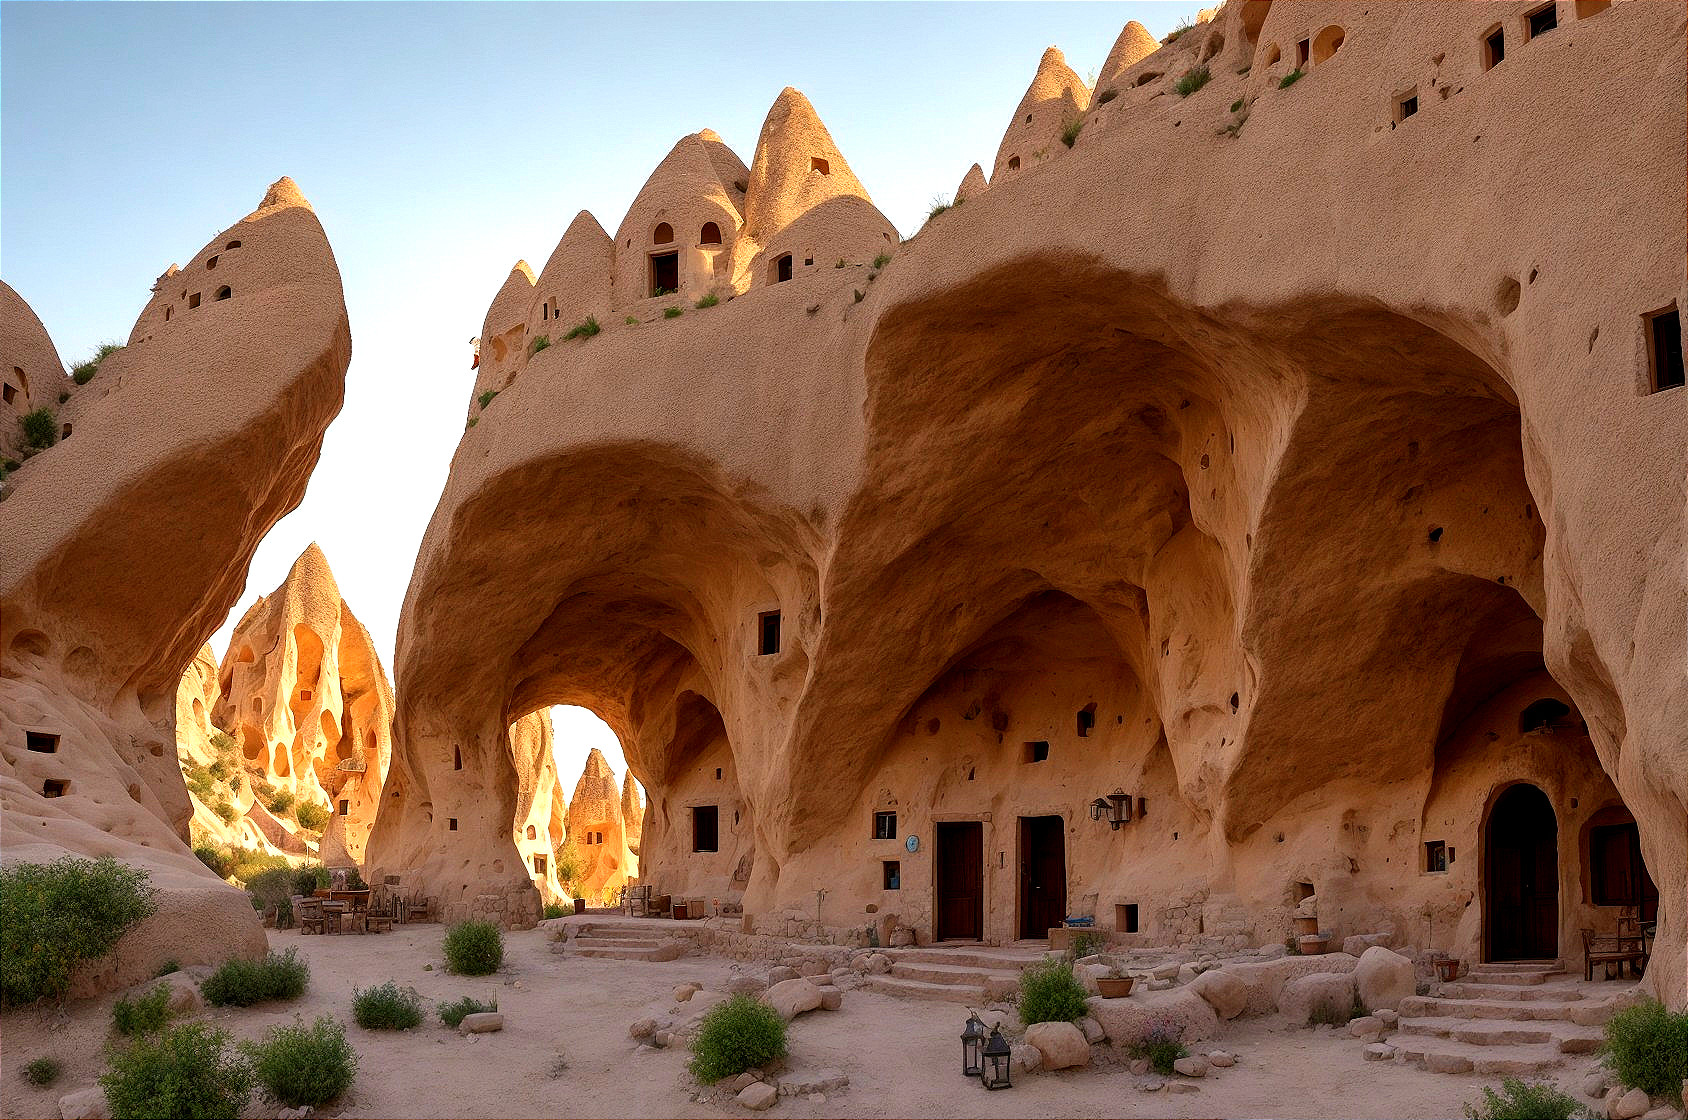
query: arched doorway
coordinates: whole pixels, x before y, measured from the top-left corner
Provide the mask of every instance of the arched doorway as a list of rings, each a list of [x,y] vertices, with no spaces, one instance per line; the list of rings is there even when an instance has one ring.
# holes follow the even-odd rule
[[[1506,789],[1492,806],[1484,834],[1486,882],[1484,905],[1487,957],[1490,961],[1549,959],[1558,956],[1558,880],[1557,823],[1552,805],[1542,789],[1522,782]]]

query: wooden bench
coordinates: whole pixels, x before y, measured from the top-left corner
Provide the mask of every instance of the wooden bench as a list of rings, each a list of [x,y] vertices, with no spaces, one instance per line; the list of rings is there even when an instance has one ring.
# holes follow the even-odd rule
[[[1585,928],[1581,932],[1585,958],[1585,980],[1592,980],[1592,972],[1597,963],[1605,966],[1607,979],[1612,979],[1612,966],[1616,964],[1620,978],[1626,962],[1637,976],[1644,972],[1647,962],[1647,955],[1642,937],[1638,934],[1596,935],[1592,929]]]

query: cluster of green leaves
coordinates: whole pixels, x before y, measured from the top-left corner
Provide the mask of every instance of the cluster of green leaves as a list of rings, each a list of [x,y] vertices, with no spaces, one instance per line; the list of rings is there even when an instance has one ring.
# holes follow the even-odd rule
[[[695,302],[694,307],[698,309],[704,309],[716,306],[719,302],[718,296],[713,292],[709,292]]]
[[[555,902],[546,904],[544,908],[544,918],[551,919],[573,915],[573,908],[572,903]]]
[[[1505,1078],[1500,1093],[1489,1087],[1483,1087],[1480,1107],[1465,1105],[1465,1115],[1471,1120],[1569,1120],[1580,1113],[1580,1105],[1576,1099],[1560,1091],[1550,1081],[1528,1084],[1517,1078]]]
[[[484,411],[491,402],[498,394],[498,390],[488,389],[479,394],[477,398],[479,408]]]
[[[1073,147],[1083,127],[1084,122],[1082,117],[1074,117],[1064,122],[1060,138],[1064,145],[1069,148]]]
[[[1068,959],[1076,962],[1086,957],[1103,951],[1106,947],[1106,938],[1099,933],[1091,930],[1079,930],[1072,935],[1067,953]]]
[[[34,1059],[21,1068],[22,1077],[31,1084],[40,1087],[50,1086],[62,1074],[62,1065],[57,1059],[47,1056]]]
[[[451,1028],[457,1028],[465,1017],[471,1014],[497,1011],[498,1007],[496,1000],[484,1003],[471,997],[463,997],[453,1002],[438,1005],[437,1010],[442,1021]]]
[[[1133,1059],[1147,1059],[1156,1073],[1168,1077],[1175,1072],[1174,1063],[1181,1058],[1189,1056],[1189,1051],[1182,1041],[1182,1026],[1157,1019],[1139,1039],[1127,1046],[1127,1052]]]
[[[79,386],[87,384],[97,373],[100,365],[107,356],[122,349],[122,345],[112,342],[107,342],[98,346],[94,354],[89,358],[72,366],[71,373],[74,382]]]
[[[227,961],[201,984],[202,996],[213,1006],[249,1006],[270,1000],[295,998],[304,992],[309,982],[309,967],[298,956],[296,949],[288,949],[284,954],[270,953],[264,960],[254,961],[238,958]]]
[[[448,966],[452,972],[464,975],[490,975],[502,965],[504,951],[502,934],[498,926],[490,922],[469,920],[457,923],[449,929],[444,940],[443,948]]]
[[[712,1008],[704,1015],[692,1044],[693,1055],[689,1068],[700,1083],[709,1084],[767,1064],[786,1053],[787,1024],[781,1016],[769,1006],[749,996],[740,994]]]
[[[554,860],[553,865],[559,884],[572,893],[585,870],[585,860],[578,846],[572,838],[566,838],[554,847],[553,854]]]
[[[1073,1022],[1087,1014],[1085,989],[1075,976],[1072,964],[1064,960],[1045,959],[1027,967],[1021,974],[1018,1003],[1021,1022],[1027,1026],[1041,1022]]]
[[[420,998],[412,988],[400,989],[394,981],[390,981],[369,989],[354,989],[353,1002],[355,1020],[359,1026],[368,1029],[387,1029],[406,1030],[421,1025],[423,1014]]]
[[[127,1036],[131,1035],[153,1033],[163,1028],[171,1017],[170,1002],[171,990],[168,984],[158,984],[144,994],[132,998],[120,998],[113,1005],[113,1025],[120,1034]]]
[[[1168,33],[1162,43],[1169,44],[1174,42],[1185,33],[1194,27],[1194,17],[1186,17]]]
[[[331,812],[328,808],[313,801],[300,801],[296,806],[295,818],[301,827],[313,831],[320,832],[325,828],[331,816]]]
[[[268,802],[266,807],[275,815],[285,815],[293,811],[297,802],[296,796],[290,790],[281,790],[274,793]]]
[[[307,863],[299,866],[293,870],[293,889],[290,893],[310,897],[316,889],[327,888],[330,884],[331,878],[325,867],[319,863]]]
[[[1656,1000],[1649,1000],[1618,1013],[1607,1024],[1602,1049],[1603,1061],[1624,1085],[1646,1091],[1650,1096],[1666,1098],[1679,1108],[1683,1106],[1682,1089],[1688,1078],[1688,1010],[1673,1013]]]
[[[549,347],[551,343],[548,335],[539,335],[534,338],[529,346],[529,353],[530,357]]]
[[[1296,82],[1304,75],[1304,71],[1298,67],[1287,74],[1279,81],[1279,89],[1287,88]]]
[[[40,407],[18,418],[25,443],[29,448],[44,449],[53,445],[57,439],[58,429],[56,416],[49,408]]]
[[[238,880],[243,883],[250,883],[265,871],[276,869],[286,869],[291,866],[285,857],[254,848],[242,847],[218,846],[202,841],[194,846],[194,854],[221,878]]]
[[[676,306],[671,306],[664,309],[663,314],[665,319],[672,319],[680,317],[684,313],[683,308]]]
[[[881,252],[873,261],[871,267],[876,270],[882,269],[890,262],[892,258],[890,254]]]
[[[112,1052],[108,1070],[99,1080],[114,1120],[147,1117],[176,1117],[191,1120],[232,1120],[244,1111],[252,1092],[252,1073],[246,1064],[228,1050],[229,1035],[206,1024],[189,1024],[141,1038]]]
[[[344,1027],[329,1016],[321,1016],[309,1026],[297,1021],[293,1026],[272,1028],[262,1042],[242,1044],[241,1050],[251,1062],[253,1075],[270,1094],[290,1107],[318,1106],[336,1098],[352,1085],[358,1066],[358,1056],[346,1038]]]
[[[1203,64],[1189,70],[1175,82],[1174,89],[1182,97],[1187,97],[1200,89],[1207,84],[1211,77],[1209,68]]]
[[[48,864],[20,863],[0,870],[0,1006],[22,1005],[47,997],[63,997],[76,966],[104,957],[127,930],[156,911],[156,891],[145,871],[129,867],[108,856],[95,860],[65,857]]]
[[[927,219],[928,223],[954,206],[949,198],[938,194],[930,201]]]

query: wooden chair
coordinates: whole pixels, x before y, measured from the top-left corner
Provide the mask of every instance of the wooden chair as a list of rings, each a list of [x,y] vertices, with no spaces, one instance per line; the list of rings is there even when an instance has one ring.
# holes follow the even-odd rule
[[[312,933],[321,934],[326,933],[326,920],[322,907],[322,900],[314,898],[299,898],[295,904],[296,916],[300,926],[301,936]]]
[[[394,918],[391,913],[375,909],[371,909],[366,912],[364,920],[367,932],[375,933],[392,932]]]
[[[1616,964],[1620,978],[1626,962],[1637,975],[1646,968],[1646,953],[1639,935],[1596,935],[1592,929],[1584,928],[1581,932],[1585,958],[1585,980],[1591,981],[1595,964],[1605,965],[1607,980],[1612,979],[1612,966]]]
[[[406,906],[406,917],[408,922],[426,922],[431,920],[431,899],[420,895],[411,897]]]

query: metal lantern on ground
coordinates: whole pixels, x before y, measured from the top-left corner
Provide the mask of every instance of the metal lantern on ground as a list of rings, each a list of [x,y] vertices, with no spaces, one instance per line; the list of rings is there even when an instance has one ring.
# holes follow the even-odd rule
[[[963,1072],[966,1077],[980,1077],[983,1066],[983,1050],[986,1038],[985,1026],[976,1014],[971,1013],[960,1037],[963,1049]]]
[[[995,1090],[1011,1087],[1011,1047],[998,1028],[993,1028],[983,1051],[983,1065],[980,1076],[983,1084],[987,1089]]]

